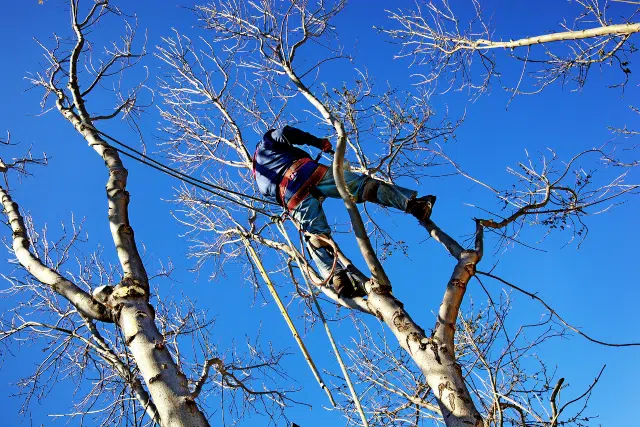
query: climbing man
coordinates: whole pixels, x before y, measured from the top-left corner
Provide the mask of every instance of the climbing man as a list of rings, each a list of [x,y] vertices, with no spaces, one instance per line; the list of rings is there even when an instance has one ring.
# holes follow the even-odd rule
[[[340,262],[336,262],[334,267],[334,255],[331,247],[328,243],[331,231],[322,207],[322,201],[325,197],[341,198],[336,185],[332,169],[313,160],[310,154],[296,146],[309,145],[315,147],[327,153],[332,152],[332,145],[328,139],[317,137],[294,127],[286,126],[265,132],[261,142],[257,145],[253,160],[253,172],[260,192],[265,196],[275,200],[287,209],[289,213],[311,237],[307,241],[311,255],[325,280],[334,270],[331,281],[335,291],[342,297],[350,298],[366,295],[365,291],[354,284]],[[380,181],[362,174],[345,171],[344,176],[348,190],[354,198],[356,203],[371,202],[388,207],[393,207],[410,214],[422,221],[428,220],[437,197],[429,195],[417,198],[418,192]]]

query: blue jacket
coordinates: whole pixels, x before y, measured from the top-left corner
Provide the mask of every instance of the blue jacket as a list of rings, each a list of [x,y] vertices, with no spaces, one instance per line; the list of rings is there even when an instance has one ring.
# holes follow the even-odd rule
[[[279,203],[292,209],[290,205],[299,203],[308,193],[309,188],[316,185],[322,177],[327,168],[311,160],[310,154],[295,146],[304,145],[310,145],[320,149],[324,140],[294,127],[286,126],[274,130],[270,130],[265,133],[261,142],[257,145],[253,160],[254,175],[260,192],[267,197],[275,200]],[[286,181],[286,188],[279,188],[286,171],[300,159],[310,159],[305,162],[298,162],[304,164]],[[281,195],[284,195],[284,200],[281,200]]]

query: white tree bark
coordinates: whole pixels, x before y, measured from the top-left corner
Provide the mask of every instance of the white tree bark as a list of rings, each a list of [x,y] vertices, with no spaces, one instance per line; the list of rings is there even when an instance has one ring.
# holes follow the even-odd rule
[[[116,150],[105,141],[91,123],[84,122],[80,117],[68,109],[60,108],[61,113],[69,120],[88,143],[102,158],[109,170],[109,177],[106,188],[109,220],[112,236],[124,274],[123,280],[116,286],[103,293],[103,302],[111,311],[114,320],[123,331],[126,343],[134,358],[160,416],[162,426],[199,427],[210,425],[198,407],[189,389],[186,376],[180,371],[164,343],[164,338],[155,325],[155,314],[153,308],[149,303],[149,286],[147,274],[137,249],[133,231],[128,218],[129,194],[126,189],[127,173]],[[79,112],[83,110],[76,101]]]
[[[210,426],[207,419],[199,409],[190,390],[187,378],[179,369],[166,346],[164,338],[156,326],[154,309],[149,303],[150,289],[148,276],[137,248],[133,230],[129,222],[129,194],[126,189],[128,172],[122,163],[117,151],[105,141],[95,127],[85,105],[85,97],[99,84],[101,79],[113,73],[108,73],[109,68],[119,60],[134,57],[130,51],[133,35],[123,38],[125,46],[122,50],[116,50],[84,91],[80,87],[78,66],[86,52],[85,33],[88,27],[96,23],[108,10],[108,0],[96,1],[84,20],[78,17],[78,2],[74,0],[70,2],[71,14],[71,25],[75,34],[75,43],[67,59],[61,60],[59,54],[48,52],[53,67],[48,71],[49,79],[37,81],[56,97],[56,107],[103,160],[109,172],[106,188],[108,204],[108,217],[113,241],[123,274],[121,282],[114,286],[104,286],[96,289],[93,298],[55,272],[42,265],[28,250],[28,243],[17,207],[5,192],[1,193],[3,205],[7,211],[14,230],[14,245],[19,262],[39,280],[47,284],[75,305],[81,313],[92,319],[115,322],[124,334],[126,344],[130,350],[155,406],[161,426],[198,427]],[[66,89],[61,88],[56,76],[68,62]],[[110,115],[101,118],[114,117],[129,105],[129,99]],[[134,390],[140,396],[143,390]]]
[[[475,273],[475,266],[482,256],[482,227],[477,224],[476,245],[475,250],[462,250],[460,245],[443,232],[432,221],[423,224],[435,239],[441,242],[458,261],[446,289],[432,336],[428,337],[423,329],[414,322],[404,308],[402,303],[392,295],[391,288],[370,282],[368,288],[368,305],[378,318],[384,321],[394,334],[400,344],[408,353],[423,373],[429,386],[436,397],[446,425],[450,427],[483,426],[483,420],[475,406],[464,380],[460,366],[456,360],[454,341],[455,325],[460,306],[469,280]]]
[[[530,37],[507,41],[494,41],[481,39],[473,40],[460,40],[454,49],[448,51],[442,50],[448,54],[453,54],[456,50],[465,49],[473,50],[480,49],[507,49],[561,41],[574,40],[578,40],[609,35],[628,36],[640,32],[640,23],[635,23],[631,24],[621,24],[598,27],[579,31],[567,31]]]
[[[19,211],[19,207],[11,198],[4,188],[0,187],[0,196],[3,207],[13,234],[13,249],[19,263],[39,281],[46,285],[69,301],[83,314],[93,319],[108,322],[113,322],[108,310],[95,300],[86,292],[57,272],[43,264],[30,250],[30,245],[23,219]]]

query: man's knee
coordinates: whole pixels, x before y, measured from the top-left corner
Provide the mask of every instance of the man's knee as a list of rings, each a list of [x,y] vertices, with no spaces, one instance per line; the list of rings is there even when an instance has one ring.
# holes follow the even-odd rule
[[[374,203],[378,201],[377,195],[379,187],[380,187],[381,181],[374,179],[368,179],[363,185],[361,196],[361,201],[364,202],[374,202]]]

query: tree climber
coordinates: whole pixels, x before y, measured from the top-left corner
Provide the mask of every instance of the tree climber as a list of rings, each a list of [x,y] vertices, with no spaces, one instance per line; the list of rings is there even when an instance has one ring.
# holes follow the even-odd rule
[[[284,127],[267,131],[257,146],[253,159],[253,173],[258,185],[259,191],[265,196],[276,201],[287,209],[291,215],[311,237],[307,241],[311,256],[319,269],[322,277],[326,279],[331,273],[334,262],[334,255],[326,242],[330,237],[331,230],[322,207],[322,200],[326,197],[341,198],[335,183],[332,169],[313,160],[310,154],[296,146],[309,145],[328,153],[332,151],[332,145],[328,139],[322,139],[294,127]],[[410,214],[422,221],[428,220],[437,197],[429,195],[417,198],[418,192],[380,181],[362,174],[345,171],[344,176],[348,190],[358,204],[366,201],[389,207],[393,207]],[[365,295],[365,291],[352,283],[344,267],[338,262],[333,270],[332,285],[339,296],[349,298]]]

